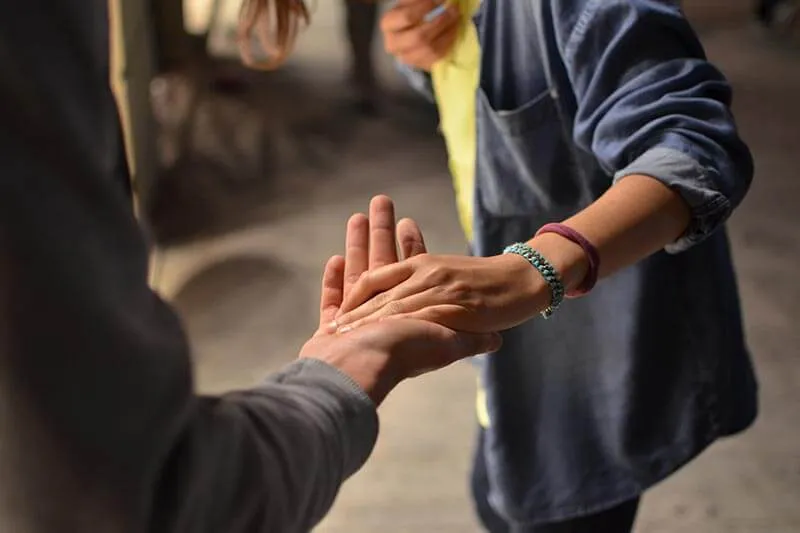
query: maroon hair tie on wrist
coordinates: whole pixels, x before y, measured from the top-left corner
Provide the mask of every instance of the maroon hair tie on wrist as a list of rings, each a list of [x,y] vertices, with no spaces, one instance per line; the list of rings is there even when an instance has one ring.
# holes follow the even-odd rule
[[[599,272],[600,260],[599,254],[595,246],[577,231],[570,227],[560,223],[548,223],[540,228],[534,236],[538,236],[545,233],[553,233],[561,236],[580,246],[583,250],[587,257],[588,263],[588,270],[585,277],[578,287],[566,294],[571,297],[584,295],[591,291],[597,282]]]

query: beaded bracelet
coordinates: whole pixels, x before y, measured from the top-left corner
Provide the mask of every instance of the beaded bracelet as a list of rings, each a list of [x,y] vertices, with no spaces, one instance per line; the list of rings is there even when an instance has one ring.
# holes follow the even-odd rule
[[[545,280],[549,287],[551,292],[551,304],[540,313],[546,319],[551,316],[563,301],[565,293],[565,288],[555,268],[537,251],[525,243],[519,242],[506,247],[503,252],[505,254],[517,254],[529,261],[532,266],[536,268]]]
[[[588,270],[582,282],[574,289],[565,296],[570,297],[578,297],[589,293],[597,283],[600,265],[600,258],[598,250],[592,243],[576,230],[570,227],[560,223],[550,223],[545,225],[537,231],[536,236],[546,233],[555,233],[580,246],[584,252],[586,256],[588,264]]]

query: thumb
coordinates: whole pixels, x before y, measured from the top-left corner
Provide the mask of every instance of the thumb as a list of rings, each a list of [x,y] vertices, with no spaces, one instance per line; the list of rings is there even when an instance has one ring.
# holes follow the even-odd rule
[[[456,338],[459,349],[462,353],[462,357],[467,357],[480,354],[497,351],[502,345],[502,336],[498,333],[474,333],[456,332]]]

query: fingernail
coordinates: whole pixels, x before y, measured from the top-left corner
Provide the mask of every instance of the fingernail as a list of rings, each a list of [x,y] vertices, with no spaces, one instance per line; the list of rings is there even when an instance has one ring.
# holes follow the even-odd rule
[[[328,323],[325,329],[330,333],[335,332],[338,330],[339,326],[336,320],[331,321],[333,322]]]
[[[348,332],[352,330],[354,326],[350,325],[346,325],[341,327],[340,326],[337,330],[337,333],[343,334]]]
[[[446,12],[450,7],[450,3],[443,3],[432,10],[426,14],[424,18],[424,22],[430,22]]]

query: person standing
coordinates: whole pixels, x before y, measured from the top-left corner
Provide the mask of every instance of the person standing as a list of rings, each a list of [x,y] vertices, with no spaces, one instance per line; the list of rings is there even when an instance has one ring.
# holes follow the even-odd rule
[[[257,386],[216,397],[197,395],[193,388],[189,346],[177,316],[147,285],[147,249],[132,210],[130,186],[117,109],[109,84],[108,3],[104,0],[0,1],[0,237],[0,531],[34,533],[74,532],[299,533],[309,531],[328,511],[343,481],[361,467],[371,452],[378,430],[376,407],[400,381],[498,345],[497,335],[458,333],[433,323],[411,320],[379,325],[346,335],[330,334],[321,329],[301,350],[300,359]],[[370,227],[394,227],[391,202],[377,199],[369,215],[353,217],[347,231],[347,257],[334,257],[326,267],[321,306],[322,324],[331,320],[353,284],[346,282],[369,268],[397,261],[394,233],[370,232]],[[424,249],[417,227],[408,221],[400,225],[399,238],[407,256]]]
[[[432,0],[400,0],[381,19],[386,49],[405,65],[406,75],[438,104],[464,230],[475,257],[425,255],[372,271],[355,285],[331,328],[346,332],[393,315],[431,320],[461,331],[505,331],[503,348],[479,360],[478,433],[472,483],[473,497],[484,526],[493,533],[631,532],[641,495],[692,460],[715,440],[747,429],[757,414],[757,385],[743,330],[735,274],[724,223],[746,195],[754,173],[751,154],[738,134],[731,111],[731,85],[710,62],[676,0],[458,0],[444,5]]]

